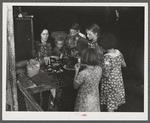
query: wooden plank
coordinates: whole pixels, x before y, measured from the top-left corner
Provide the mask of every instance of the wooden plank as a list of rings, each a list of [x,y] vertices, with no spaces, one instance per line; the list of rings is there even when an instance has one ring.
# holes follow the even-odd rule
[[[31,88],[27,88],[27,91],[32,94],[41,93],[41,92],[49,90],[55,88],[50,85],[40,85],[42,86],[38,86]]]
[[[24,74],[20,74],[18,77],[19,82],[23,88],[24,88],[31,94],[41,93],[41,92],[49,90],[53,88],[56,88],[52,86],[50,82],[49,81],[49,85],[47,84],[48,85],[41,84],[43,85],[38,85],[38,86],[32,81],[30,77],[29,77]]]
[[[10,77],[9,77],[11,88],[13,100],[12,103],[13,101],[13,106],[12,110],[17,111],[18,111],[18,107],[17,94],[17,87],[16,78],[15,63],[15,54],[14,39],[14,32],[13,17],[13,12],[12,5],[8,5],[7,8],[7,34],[8,32],[7,37],[7,44],[9,51],[8,53],[9,57],[9,61],[8,61],[10,65],[9,71],[10,73]]]
[[[33,98],[29,92],[21,85],[19,81],[17,82],[18,84],[18,86],[21,91],[25,97],[26,101],[27,101],[26,104],[28,104],[29,103],[30,101],[30,107],[31,106],[32,106],[38,111],[43,111],[43,110]],[[30,108],[29,110],[29,107],[28,106],[29,106],[29,105],[28,105],[27,106],[27,107],[29,111],[30,109],[34,109],[31,107]]]

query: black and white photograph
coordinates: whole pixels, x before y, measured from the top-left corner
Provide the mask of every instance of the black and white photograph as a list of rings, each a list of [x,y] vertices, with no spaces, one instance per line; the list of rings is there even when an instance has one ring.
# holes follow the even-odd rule
[[[3,24],[2,29],[2,97],[2,119],[5,120],[104,120],[138,120],[148,120],[148,3],[144,2],[125,3],[121,2],[116,3],[106,2],[81,3],[45,2],[10,2],[3,2],[2,7],[3,13],[2,20]]]

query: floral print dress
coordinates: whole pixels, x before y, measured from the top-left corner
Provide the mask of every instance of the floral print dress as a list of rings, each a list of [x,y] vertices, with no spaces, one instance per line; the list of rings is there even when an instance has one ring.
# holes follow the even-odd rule
[[[124,62],[124,59],[122,55],[119,50],[116,49],[116,53],[108,53],[104,55],[103,64],[102,63],[102,68],[104,72],[109,72],[109,76],[108,78],[102,77],[101,84],[101,95],[100,93],[101,101],[101,105],[105,104],[106,106],[107,104],[107,109],[113,110],[117,110],[120,105],[125,103],[125,92],[123,80],[122,76],[121,67],[121,63]]]
[[[44,57],[50,56],[52,51],[52,48],[50,43],[46,43],[45,45],[37,41],[36,44],[37,57],[41,60],[43,61]]]
[[[86,112],[100,112],[100,106],[99,89],[99,84],[102,74],[102,70],[100,66],[95,66],[95,68],[93,69],[88,68],[83,70],[84,71],[79,72],[79,76],[78,74],[76,81],[79,85],[80,83],[80,88],[79,88],[75,104],[75,111]]]

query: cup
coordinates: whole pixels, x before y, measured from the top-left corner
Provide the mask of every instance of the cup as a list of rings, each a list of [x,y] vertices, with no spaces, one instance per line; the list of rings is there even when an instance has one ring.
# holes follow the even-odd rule
[[[48,57],[45,57],[44,60],[44,61],[47,66],[49,61]]]
[[[78,57],[78,63],[81,63],[81,59],[82,58]]]

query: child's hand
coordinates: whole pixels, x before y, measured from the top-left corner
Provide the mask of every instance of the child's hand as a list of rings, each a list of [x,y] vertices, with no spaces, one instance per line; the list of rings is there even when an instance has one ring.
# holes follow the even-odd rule
[[[80,67],[80,63],[76,63],[74,67],[75,69],[75,71],[79,71]]]
[[[74,67],[76,72],[78,72],[80,68],[80,63],[76,63]]]

